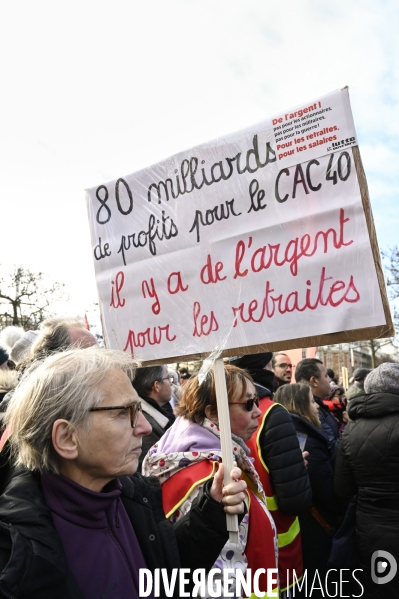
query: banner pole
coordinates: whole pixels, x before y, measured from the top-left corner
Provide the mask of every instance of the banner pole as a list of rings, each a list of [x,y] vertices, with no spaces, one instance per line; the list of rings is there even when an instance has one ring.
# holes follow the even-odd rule
[[[226,485],[233,482],[230,477],[230,473],[233,467],[233,455],[230,422],[227,391],[223,359],[219,358],[215,360],[213,367],[214,371],[216,394],[218,417],[221,444],[222,458],[224,466],[224,484]],[[231,543],[238,544],[238,515],[226,514],[226,522],[229,533],[229,539]]]

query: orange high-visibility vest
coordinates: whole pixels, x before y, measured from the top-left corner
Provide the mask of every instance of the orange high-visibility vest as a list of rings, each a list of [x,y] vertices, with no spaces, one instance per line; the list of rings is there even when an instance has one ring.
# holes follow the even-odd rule
[[[260,436],[271,409],[278,404],[265,397],[260,400],[260,409],[263,415],[260,426],[250,440],[245,442],[251,451],[251,457],[255,458],[254,465],[260,477],[267,499],[267,506],[275,522],[278,534],[279,556],[278,567],[280,582],[281,592],[292,586],[293,575],[292,571],[294,570],[298,580],[302,577],[303,573],[302,548],[299,522],[298,517],[285,514],[279,510],[277,498],[275,496],[269,474],[268,468],[262,457],[260,442]],[[289,577],[287,580],[287,569],[289,572]]]
[[[247,477],[243,476],[248,486],[247,490],[249,509],[249,522],[248,537],[245,552],[249,567],[253,575],[259,569],[264,568],[266,573],[259,576],[258,586],[261,591],[266,593],[263,597],[267,597],[267,569],[277,568],[274,546],[274,537],[275,533],[269,519],[256,497],[257,493],[251,480]],[[184,468],[162,483],[162,498],[164,511],[167,518],[174,514],[179,515],[178,510],[194,489],[214,475],[218,465],[216,461],[204,460]],[[272,592],[277,592],[279,588],[275,587]],[[252,593],[251,598],[255,598],[256,594]]]

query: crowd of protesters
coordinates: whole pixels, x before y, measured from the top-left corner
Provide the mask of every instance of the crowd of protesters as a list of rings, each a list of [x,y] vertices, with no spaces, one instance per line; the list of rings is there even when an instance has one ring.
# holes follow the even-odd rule
[[[139,569],[172,571],[176,568],[219,570],[233,570],[227,591],[234,593],[237,572],[277,569],[273,590],[281,597],[325,597],[327,581],[340,588],[338,596],[399,598],[399,576],[395,578],[399,527],[399,364],[385,363],[372,370],[358,368],[347,391],[318,358],[303,358],[295,367],[285,352],[237,356],[226,361],[225,371],[234,461],[229,483],[225,486],[214,375],[211,369],[200,385],[198,376],[186,367],[174,370],[165,365],[142,367],[124,352],[103,349],[80,318],[49,318],[35,332],[9,326],[0,333],[0,596],[18,599],[50,599],[139,598]],[[231,544],[226,526],[225,512],[239,516],[239,544]],[[217,596],[217,580],[214,576],[205,596]],[[358,572],[342,586],[339,571]],[[394,560],[375,563],[376,552],[392,556]],[[259,588],[266,592],[267,576],[259,576]],[[172,596],[161,581],[159,597]],[[299,586],[290,574],[294,570]]]

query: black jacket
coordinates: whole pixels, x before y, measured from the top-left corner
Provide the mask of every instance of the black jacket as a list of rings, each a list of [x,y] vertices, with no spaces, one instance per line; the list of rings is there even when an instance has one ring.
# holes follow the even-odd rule
[[[375,551],[382,550],[391,553],[399,564],[399,388],[398,394],[386,393],[365,394],[354,397],[348,406],[348,414],[352,421],[345,427],[338,449],[334,486],[336,494],[346,503],[357,493],[356,528],[360,565],[363,570],[364,577],[362,581],[366,590],[364,597],[371,597],[389,599],[399,597],[399,572],[391,583],[375,585],[371,579],[371,557]]]
[[[295,516],[306,512],[311,505],[312,493],[309,478],[304,464],[295,429],[290,415],[282,405],[275,404],[267,416],[260,437],[260,443],[262,459],[267,466],[275,494],[277,498],[279,509],[284,513]]]
[[[305,450],[309,452],[308,461],[308,473],[313,494],[312,507],[316,509],[317,513],[328,526],[335,530],[337,505],[333,493],[333,468],[327,440],[322,430],[316,427],[298,415],[291,414],[296,431],[307,435]],[[328,560],[331,549],[332,536],[314,515],[309,511],[298,518],[301,527],[304,568],[308,570],[308,576],[312,581],[312,574],[317,569],[321,577],[326,573]]]
[[[306,434],[307,437],[304,450],[309,452],[308,461],[308,472],[313,496],[312,505],[321,511],[327,519],[331,515],[333,523],[335,521],[336,503],[333,493],[333,479],[334,473],[331,459],[329,453],[327,439],[322,429],[315,426],[303,418],[295,414],[291,414],[296,431]]]
[[[81,592],[67,565],[61,541],[54,526],[49,508],[45,504],[38,475],[19,468],[0,498],[0,595],[13,599],[83,599]],[[148,568],[152,571],[156,568],[204,568],[208,570],[212,567],[228,538],[223,507],[209,496],[207,485],[194,502],[191,511],[174,526],[166,519],[163,511],[161,487],[155,477],[146,478],[139,474],[129,477],[122,478],[122,500],[135,532]],[[161,598],[165,596],[161,585]],[[174,595],[178,597],[177,587]]]

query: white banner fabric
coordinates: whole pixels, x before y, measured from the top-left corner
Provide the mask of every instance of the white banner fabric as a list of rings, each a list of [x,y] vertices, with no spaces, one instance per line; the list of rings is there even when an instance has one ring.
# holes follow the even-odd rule
[[[317,145],[309,161],[301,162],[305,152],[294,154],[298,161],[289,166],[280,159],[270,119],[261,124],[176,155],[154,166],[86,191],[93,254],[107,346],[132,352],[139,359],[146,361],[242,347],[385,324],[385,318],[351,148],[340,148],[327,154],[327,144]],[[351,114],[346,121],[353,127]],[[354,130],[347,134],[355,138]]]

